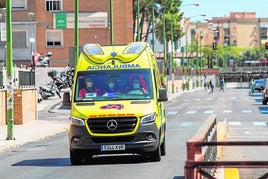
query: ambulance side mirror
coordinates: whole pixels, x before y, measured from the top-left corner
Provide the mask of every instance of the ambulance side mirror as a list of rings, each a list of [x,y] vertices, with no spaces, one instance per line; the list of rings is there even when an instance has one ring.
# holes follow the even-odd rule
[[[165,88],[160,88],[159,91],[159,95],[158,102],[164,102],[168,101],[168,99],[167,92]]]

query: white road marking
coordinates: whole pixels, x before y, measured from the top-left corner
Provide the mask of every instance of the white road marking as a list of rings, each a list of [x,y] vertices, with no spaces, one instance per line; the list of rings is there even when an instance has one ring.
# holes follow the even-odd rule
[[[268,122],[253,122],[253,125],[258,126],[268,126]]]
[[[214,111],[204,111],[204,114],[210,114],[214,113]]]
[[[253,111],[251,110],[242,110],[242,113],[251,113]]]
[[[166,114],[170,115],[174,115],[178,113],[179,112],[169,112]]]
[[[223,113],[232,113],[234,111],[230,110],[224,110]]]
[[[235,125],[241,125],[241,122],[228,122],[228,125],[234,126]]]
[[[178,126],[184,127],[188,127],[192,125],[192,122],[184,122],[182,123]]]
[[[198,111],[187,111],[186,114],[194,114]]]

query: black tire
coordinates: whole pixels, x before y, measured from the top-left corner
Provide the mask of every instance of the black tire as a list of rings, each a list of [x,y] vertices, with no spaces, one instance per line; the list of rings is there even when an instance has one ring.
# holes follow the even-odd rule
[[[149,154],[150,157],[152,162],[160,162],[161,160],[161,152],[160,145],[158,145],[157,149],[154,151],[150,153]]]
[[[83,156],[74,150],[71,150],[70,148],[70,161],[72,165],[81,165],[82,164]]]
[[[90,156],[88,155],[89,156],[85,155],[86,154],[82,151],[74,150],[70,149],[70,160],[72,165],[81,165],[85,163],[86,161],[90,161],[85,159]],[[91,157],[92,159],[92,156]]]
[[[161,155],[161,156],[165,156],[166,154],[166,144],[165,135],[162,143],[160,147]]]
[[[74,150],[70,149],[70,160],[72,165],[76,165],[89,164],[93,161],[92,160],[93,155],[88,152],[89,151],[83,150]]]
[[[42,99],[47,100],[48,98],[48,97],[45,93],[41,92],[40,95],[41,95]]]

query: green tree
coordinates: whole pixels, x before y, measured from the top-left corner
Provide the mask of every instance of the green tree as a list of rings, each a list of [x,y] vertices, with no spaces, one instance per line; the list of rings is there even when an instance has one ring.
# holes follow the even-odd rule
[[[133,19],[136,19],[133,23],[133,34],[137,33],[137,29],[136,22],[139,17],[139,38],[142,41],[148,41],[148,35],[152,33],[152,7],[154,7],[154,12],[155,18],[155,35],[158,40],[163,44],[164,40],[163,33],[163,19],[165,20],[165,24],[166,40],[170,42],[171,36],[171,26],[173,31],[173,42],[178,42],[179,38],[183,37],[183,28],[181,24],[181,21],[183,17],[183,12],[178,8],[182,5],[182,0],[154,0],[154,6],[152,0],[133,0],[134,7],[133,14]],[[139,12],[137,12],[138,8],[138,1],[139,3]],[[138,41],[138,35],[135,40]],[[141,28],[143,27],[147,27],[147,29]]]
[[[178,42],[179,38],[180,38],[184,35],[183,32],[183,28],[181,24],[181,21],[183,18],[184,13],[178,8],[182,5],[182,0],[161,0],[157,2],[160,4],[161,9],[158,9],[159,13],[158,12],[158,16],[156,16],[155,29],[155,34],[157,39],[163,44],[164,40],[163,33],[164,35],[163,31],[165,28],[166,36],[166,41],[170,41],[172,33],[171,29],[172,27],[173,33],[173,42]],[[164,29],[164,25],[165,23],[165,27]]]

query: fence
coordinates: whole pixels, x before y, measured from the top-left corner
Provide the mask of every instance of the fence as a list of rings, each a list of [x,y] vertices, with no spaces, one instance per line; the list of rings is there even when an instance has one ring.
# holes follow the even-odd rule
[[[14,68],[14,87],[17,88],[34,88],[35,86],[35,71],[34,71],[30,69],[18,68]],[[3,69],[1,70],[0,71],[0,89],[2,89],[6,88],[6,71],[7,70]]]
[[[217,126],[216,115],[214,114],[208,118],[198,131],[191,139],[187,141],[187,159],[185,163],[185,169],[184,167],[185,175],[185,179],[199,179],[205,177],[211,179],[215,179],[215,173],[218,168],[268,168],[268,161],[216,161],[217,155],[217,146],[224,146],[228,147],[233,146],[239,146],[239,148],[243,147],[252,146],[268,146],[268,141],[217,141]],[[263,179],[268,177],[268,172],[259,178]]]
[[[30,87],[34,87],[35,85],[35,71],[29,70],[31,71],[20,70],[22,71],[18,71],[19,75],[19,88]]]

